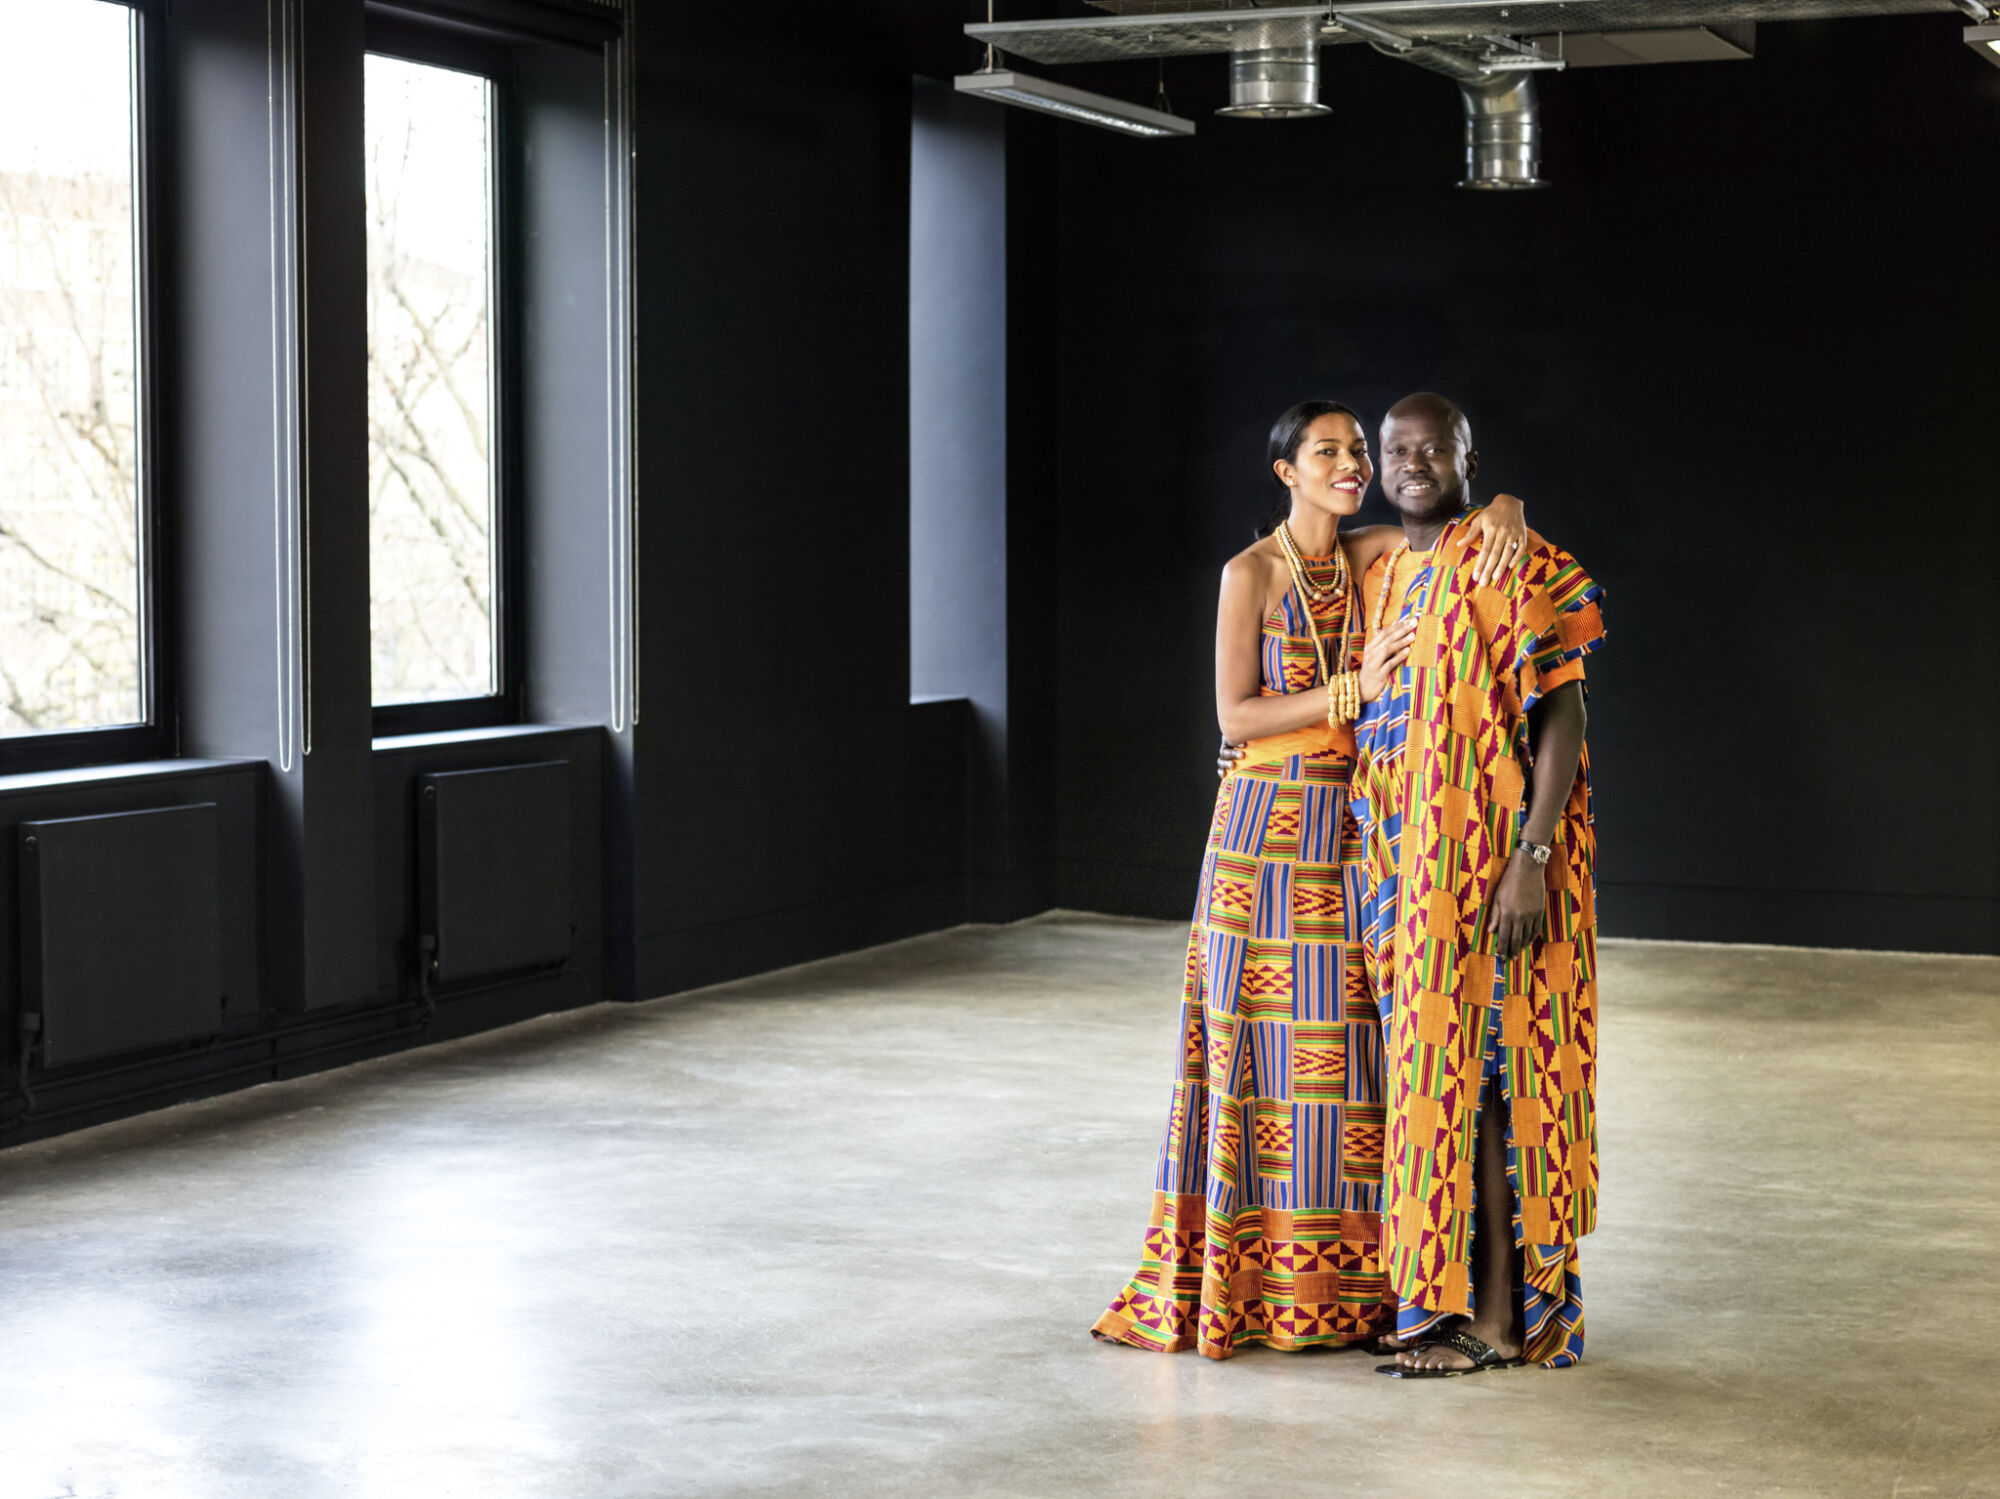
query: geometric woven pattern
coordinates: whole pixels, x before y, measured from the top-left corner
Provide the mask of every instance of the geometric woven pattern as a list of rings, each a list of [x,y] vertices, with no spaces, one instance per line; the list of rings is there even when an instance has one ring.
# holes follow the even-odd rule
[[[1173,1088],[1141,1266],[1095,1327],[1100,1334],[1142,1348],[1226,1357],[1246,1342],[1288,1350],[1358,1341],[1394,1325],[1380,1245],[1383,1122],[1380,1012],[1367,986],[1354,910],[1361,891],[1364,847],[1350,807],[1351,739],[1316,747],[1268,757],[1252,751],[1218,791],[1187,953],[1180,1072]],[[1263,623],[1263,671],[1265,695],[1314,685],[1313,648],[1298,600],[1289,594]],[[1314,612],[1322,633],[1338,636],[1350,600],[1336,597]]]
[[[1523,568],[1499,586],[1473,586],[1466,537],[1455,521],[1429,555],[1406,553],[1397,567],[1398,614],[1419,620],[1415,640],[1398,682],[1365,712],[1357,734],[1362,764],[1356,796],[1368,837],[1367,886],[1359,909],[1370,979],[1382,1008],[1387,1063],[1384,1227],[1390,1284],[1403,1305],[1402,1328],[1471,1310],[1470,1248],[1477,1113],[1487,1077],[1496,1077],[1508,1112],[1508,1156],[1518,1240],[1525,1245],[1533,1358],[1552,1364],[1574,1361],[1583,1333],[1573,1247],[1595,1224],[1598,1175],[1595,1116],[1596,1012],[1594,846],[1587,747],[1554,838],[1547,872],[1547,925],[1541,937],[1505,965],[1497,963],[1486,921],[1491,896],[1515,848],[1529,783],[1528,709],[1549,689],[1584,677],[1582,658],[1602,642],[1601,591],[1572,557],[1530,532]],[[1364,605],[1372,615],[1386,569],[1378,564],[1362,582]]]

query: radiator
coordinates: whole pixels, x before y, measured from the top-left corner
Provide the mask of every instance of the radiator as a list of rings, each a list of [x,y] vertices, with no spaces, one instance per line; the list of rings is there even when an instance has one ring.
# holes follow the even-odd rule
[[[555,761],[516,766],[431,774],[418,777],[418,957],[431,983],[445,985],[559,965],[571,952],[573,904],[570,871],[571,780],[568,761]]]
[[[221,1025],[217,807],[213,802],[187,806],[18,824],[17,830],[23,1014],[39,1018],[41,1064],[48,1068],[215,1034]]]

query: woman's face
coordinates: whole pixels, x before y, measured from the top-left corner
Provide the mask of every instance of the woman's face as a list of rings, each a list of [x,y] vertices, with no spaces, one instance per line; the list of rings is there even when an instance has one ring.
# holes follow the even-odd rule
[[[1318,417],[1307,429],[1292,462],[1275,465],[1280,479],[1288,485],[1295,500],[1343,517],[1357,512],[1374,473],[1365,437],[1353,419],[1339,412]]]

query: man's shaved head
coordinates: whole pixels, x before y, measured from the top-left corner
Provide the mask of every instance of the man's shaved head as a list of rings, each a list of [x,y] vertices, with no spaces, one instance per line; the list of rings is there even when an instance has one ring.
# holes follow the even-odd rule
[[[1405,397],[1389,409],[1381,428],[1378,472],[1386,499],[1402,514],[1406,525],[1438,526],[1470,502],[1469,483],[1478,473],[1478,456],[1472,445],[1469,423],[1457,404],[1434,392],[1420,392]]]
[[[1407,396],[1394,404],[1385,415],[1382,425],[1384,432],[1398,419],[1421,417],[1436,419],[1452,428],[1462,448],[1472,450],[1469,421],[1455,402],[1435,392],[1418,392]]]

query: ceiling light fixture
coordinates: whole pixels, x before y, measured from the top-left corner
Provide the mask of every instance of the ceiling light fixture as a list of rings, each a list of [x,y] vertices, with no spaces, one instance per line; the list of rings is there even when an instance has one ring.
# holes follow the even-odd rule
[[[1196,131],[1192,120],[1010,70],[984,70],[955,77],[956,89],[1013,105],[1141,138],[1170,138],[1190,136]]]
[[[1963,39],[1986,61],[2000,68],[2000,22],[1966,27]]]

